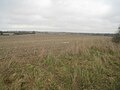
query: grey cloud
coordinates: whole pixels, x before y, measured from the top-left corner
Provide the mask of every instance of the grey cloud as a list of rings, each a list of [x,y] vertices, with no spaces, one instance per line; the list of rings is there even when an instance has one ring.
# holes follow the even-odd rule
[[[92,1],[86,0],[87,1],[79,0],[36,0],[37,1],[33,0],[1,0],[0,3],[0,27],[1,29],[6,28],[23,28],[27,29],[28,28],[40,30],[58,31],[75,32],[104,32],[111,33],[116,31],[116,29],[120,22],[120,9],[119,11],[120,5],[120,1],[118,0],[90,0]]]

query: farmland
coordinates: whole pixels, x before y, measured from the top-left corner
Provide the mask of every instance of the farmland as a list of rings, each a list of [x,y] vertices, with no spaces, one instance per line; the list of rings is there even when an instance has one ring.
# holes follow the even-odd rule
[[[33,35],[26,35],[4,36],[0,36],[0,90],[120,90],[120,46],[119,44],[115,44],[111,42],[111,37],[104,36],[100,36],[68,35],[53,35],[45,34],[43,35],[35,34]]]

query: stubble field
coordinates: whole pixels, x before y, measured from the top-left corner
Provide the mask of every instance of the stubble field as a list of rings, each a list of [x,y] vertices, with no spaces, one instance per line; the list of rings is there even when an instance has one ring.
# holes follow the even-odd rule
[[[37,34],[39,35],[28,35],[4,36],[0,36],[0,90],[120,90],[120,46],[119,44],[117,45],[111,42],[111,37],[100,36],[96,36],[64,35],[41,35]]]

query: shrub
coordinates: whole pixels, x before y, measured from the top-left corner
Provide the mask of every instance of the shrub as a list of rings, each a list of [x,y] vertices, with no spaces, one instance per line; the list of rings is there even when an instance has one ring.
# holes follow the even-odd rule
[[[120,43],[120,28],[119,26],[118,31],[113,37],[112,41],[116,43]]]
[[[4,32],[0,31],[0,35],[3,35],[3,33]]]

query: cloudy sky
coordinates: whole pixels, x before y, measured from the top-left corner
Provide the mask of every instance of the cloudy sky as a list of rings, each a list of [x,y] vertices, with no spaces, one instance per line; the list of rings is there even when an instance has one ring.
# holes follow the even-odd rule
[[[118,25],[119,27],[120,21],[120,0],[0,0],[0,30],[30,30],[47,31],[66,32],[80,32],[99,33],[112,33],[116,32]]]

